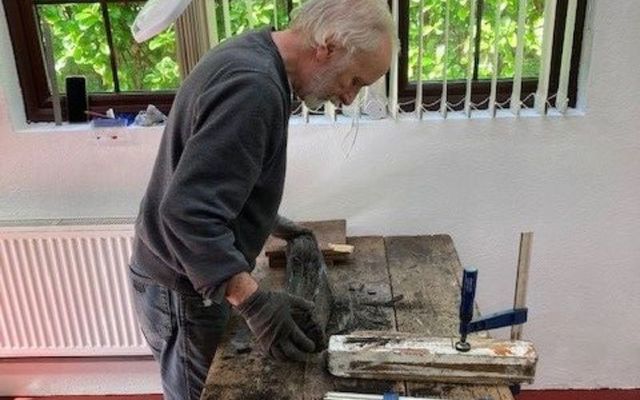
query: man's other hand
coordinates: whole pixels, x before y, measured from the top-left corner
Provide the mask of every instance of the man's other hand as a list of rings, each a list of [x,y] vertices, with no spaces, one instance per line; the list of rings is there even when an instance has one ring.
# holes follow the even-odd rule
[[[307,332],[319,329],[313,321],[313,304],[299,297],[283,292],[266,291],[259,289],[237,307],[238,310],[255,336],[261,348],[265,353],[278,360],[282,361],[286,360],[305,361],[307,355],[315,351],[315,346],[312,340],[307,336]],[[296,321],[305,321],[299,325]]]

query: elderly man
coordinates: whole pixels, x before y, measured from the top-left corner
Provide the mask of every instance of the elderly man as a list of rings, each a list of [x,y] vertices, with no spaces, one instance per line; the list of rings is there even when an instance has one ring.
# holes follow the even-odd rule
[[[231,305],[243,316],[263,351],[278,360],[302,360],[316,348],[306,333],[315,328],[300,321],[308,321],[314,305],[286,293],[262,290],[250,274],[256,258],[276,222],[285,176],[287,131],[292,91],[312,107],[324,101],[351,104],[361,87],[374,83],[387,71],[397,43],[392,18],[383,0],[308,0],[297,12],[288,31],[275,32],[270,29],[247,33],[227,41],[207,54],[183,83],[175,98],[146,193],[141,203],[130,270],[136,312],[145,337],[161,367],[165,399],[198,399],[217,346],[225,329]]]

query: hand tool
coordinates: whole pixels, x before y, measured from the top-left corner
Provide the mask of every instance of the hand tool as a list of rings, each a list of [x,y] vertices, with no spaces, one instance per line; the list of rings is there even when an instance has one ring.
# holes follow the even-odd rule
[[[495,313],[476,320],[472,320],[473,316],[475,294],[478,276],[478,271],[474,268],[466,268],[463,272],[460,309],[459,315],[460,321],[459,332],[461,336],[461,340],[454,345],[458,351],[465,352],[469,351],[471,346],[466,340],[469,333],[485,330],[495,329],[524,323],[527,319],[528,308],[516,308]]]

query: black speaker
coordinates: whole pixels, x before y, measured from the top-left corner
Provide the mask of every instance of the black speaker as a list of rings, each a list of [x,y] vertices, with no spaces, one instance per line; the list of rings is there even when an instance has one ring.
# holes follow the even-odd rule
[[[85,111],[88,110],[88,101],[86,87],[86,81],[84,76],[68,76],[66,80],[67,115],[67,119],[70,123],[87,122],[88,117]]]

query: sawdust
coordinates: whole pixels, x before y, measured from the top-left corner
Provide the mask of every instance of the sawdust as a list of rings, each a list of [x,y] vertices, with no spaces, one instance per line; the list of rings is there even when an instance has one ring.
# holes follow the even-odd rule
[[[498,344],[491,347],[491,349],[496,355],[501,356],[508,356],[513,354],[511,350],[508,346],[502,344]]]

